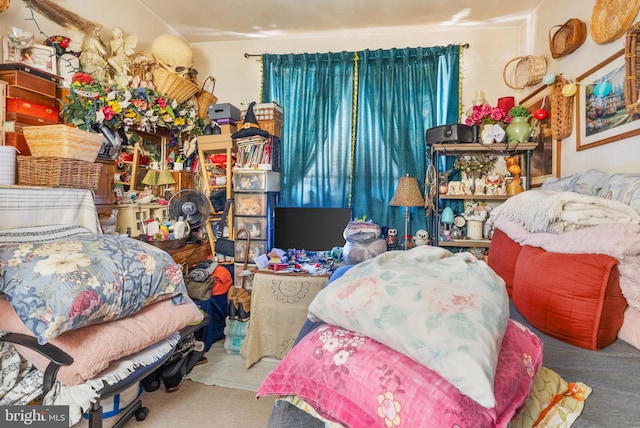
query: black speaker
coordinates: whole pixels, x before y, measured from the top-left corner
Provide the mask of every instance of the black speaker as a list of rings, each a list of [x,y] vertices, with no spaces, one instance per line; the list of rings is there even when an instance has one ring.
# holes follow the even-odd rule
[[[431,128],[426,131],[426,144],[428,145],[442,143],[469,143],[474,142],[472,127],[464,124],[457,123],[455,124],[444,125]]]

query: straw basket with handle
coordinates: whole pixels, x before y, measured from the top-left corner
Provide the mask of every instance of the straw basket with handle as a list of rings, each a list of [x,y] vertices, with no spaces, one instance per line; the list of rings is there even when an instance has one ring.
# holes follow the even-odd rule
[[[576,18],[570,19],[562,25],[557,25],[552,27],[549,32],[549,41],[550,51],[554,60],[565,56],[573,52],[578,48],[586,41],[587,31],[586,24],[582,21]]]
[[[203,83],[200,91],[196,95],[198,106],[198,114],[201,119],[208,119],[208,106],[216,103],[218,99],[213,93],[215,86],[215,78],[212,76],[208,76]]]
[[[526,87],[535,85],[541,82],[546,72],[546,59],[542,56],[527,55],[514,58],[507,63],[503,71],[503,78],[506,85],[513,89],[523,89]],[[509,66],[515,63],[514,67]]]
[[[154,84],[158,93],[165,94],[179,103],[182,103],[186,101],[198,91],[198,86],[189,80],[174,73],[172,73],[162,68],[158,67],[152,71],[153,79]]]

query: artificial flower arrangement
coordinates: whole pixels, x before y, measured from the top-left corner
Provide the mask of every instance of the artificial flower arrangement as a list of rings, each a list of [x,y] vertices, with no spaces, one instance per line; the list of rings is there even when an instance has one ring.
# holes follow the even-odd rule
[[[480,105],[474,105],[473,107],[471,116],[466,118],[465,123],[470,126],[478,125],[480,126],[488,124],[498,124],[504,128],[507,125],[512,121],[512,116],[499,107],[493,107],[488,104],[484,104]]]
[[[196,107],[188,101],[179,105],[176,101],[160,95],[153,89],[147,87],[121,88],[111,84],[104,84],[93,79],[90,74],[83,72],[77,72],[73,75],[70,90],[61,113],[68,123],[84,130],[91,130],[95,125],[99,126],[104,125],[114,130],[121,127],[132,128],[143,131],[152,132],[158,127],[165,128],[189,135],[200,135],[205,123],[198,117]]]
[[[486,153],[481,153],[481,154],[470,156],[461,156],[455,159],[454,168],[469,175],[476,175],[483,176],[493,169],[494,164],[497,160],[497,156]]]

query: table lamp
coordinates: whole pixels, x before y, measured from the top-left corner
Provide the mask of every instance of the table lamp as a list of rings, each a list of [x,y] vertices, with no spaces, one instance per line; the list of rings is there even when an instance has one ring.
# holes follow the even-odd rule
[[[150,186],[156,186],[158,183],[158,171],[151,169],[149,169],[146,174],[142,181],[143,184]]]
[[[404,249],[407,250],[407,240],[410,218],[409,207],[416,206],[424,206],[425,202],[420,191],[416,177],[410,177],[408,173],[406,176],[400,178],[393,196],[389,204],[391,206],[401,206],[405,208],[405,218]]]

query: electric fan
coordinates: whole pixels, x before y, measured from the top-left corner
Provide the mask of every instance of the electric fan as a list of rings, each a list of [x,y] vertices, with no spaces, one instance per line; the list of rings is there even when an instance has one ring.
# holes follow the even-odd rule
[[[193,189],[184,189],[174,194],[170,199],[168,205],[168,211],[170,218],[177,219],[182,216],[192,230],[204,225],[207,219],[211,214],[211,206],[209,201],[205,195],[201,192]]]

